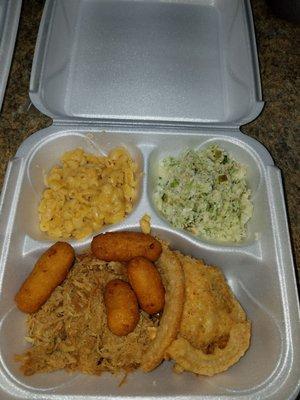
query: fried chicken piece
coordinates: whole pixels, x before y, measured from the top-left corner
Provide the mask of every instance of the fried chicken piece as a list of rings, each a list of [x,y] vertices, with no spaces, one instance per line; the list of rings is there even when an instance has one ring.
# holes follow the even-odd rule
[[[156,265],[161,275],[165,291],[165,304],[163,313],[156,334],[155,338],[149,346],[142,359],[141,367],[146,373],[152,370],[160,364],[164,358],[165,352],[174,339],[176,338],[179,331],[180,323],[182,315],[184,300],[184,276],[181,264],[176,254],[170,250],[166,244],[162,244],[163,250],[161,255]]]
[[[185,300],[179,335],[167,350],[166,357],[176,361],[175,370],[179,371],[186,370],[199,374],[210,376],[225,370],[238,361],[249,347],[251,323],[246,319],[246,314],[230,290],[221,271],[217,267],[205,266],[201,261],[176,253],[183,267],[185,279]]]

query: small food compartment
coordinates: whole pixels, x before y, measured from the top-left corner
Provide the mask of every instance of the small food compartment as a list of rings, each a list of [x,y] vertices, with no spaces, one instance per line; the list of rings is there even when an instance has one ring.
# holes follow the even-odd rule
[[[174,228],[183,230],[186,234],[194,236],[198,240],[218,245],[248,245],[259,238],[264,227],[267,200],[265,190],[265,183],[263,173],[263,164],[258,155],[244,142],[216,135],[213,139],[205,134],[196,138],[192,137],[173,137],[171,144],[167,139],[154,149],[149,160],[149,179],[148,193],[153,208],[162,218]],[[197,225],[197,220],[201,225],[212,229],[212,235],[205,235],[205,231],[194,232],[189,226],[189,220],[191,227]],[[231,213],[241,216],[231,225],[230,218]],[[223,159],[219,162],[212,154],[206,153],[210,149]],[[234,182],[234,177],[229,174],[243,175]],[[237,209],[230,206],[235,200],[237,204]],[[201,203],[203,203],[202,209],[193,210]],[[228,213],[223,213],[224,206],[228,208]],[[187,151],[191,151],[192,155],[188,156]],[[230,228],[234,232],[230,236]],[[207,178],[202,179],[205,173]],[[228,168],[229,162],[232,167]],[[246,222],[240,221],[244,218]],[[210,210],[215,206],[215,210]],[[218,221],[214,224],[214,219]]]
[[[140,151],[131,140],[124,141],[121,137],[110,137],[104,132],[96,135],[78,132],[60,132],[54,136],[43,141],[33,149],[28,158],[21,191],[20,202],[25,205],[16,216],[16,224],[20,218],[20,222],[26,226],[26,234],[34,240],[83,240],[98,233],[113,222],[102,218],[100,228],[90,227],[91,232],[85,232],[86,226],[96,220],[97,215],[103,210],[103,216],[107,216],[112,209],[112,218],[116,218],[116,211],[114,211],[113,198],[113,190],[119,190],[118,195],[120,202],[125,202],[124,192],[125,176],[127,172],[133,174],[136,187],[133,191],[134,195],[127,206],[132,206],[132,210],[126,211],[122,208],[122,215],[118,218],[120,222],[130,214],[136,207],[140,200],[142,183],[143,157]],[[61,157],[68,152],[74,151],[79,148],[79,153],[72,156],[75,160],[74,167],[70,166],[58,176],[57,185],[61,185],[61,190],[52,185],[54,194],[50,201],[46,202],[42,214],[40,206],[44,192],[49,187],[45,185],[45,179],[54,166],[62,166]],[[125,171],[123,163],[118,170],[118,154],[110,164],[103,162],[103,166],[97,171],[93,166],[92,162],[84,167],[81,151],[97,156],[106,156],[116,149],[127,152],[134,164],[135,171]],[[55,212],[59,213],[59,218],[63,217],[64,208],[68,214],[58,225],[62,233],[51,237],[48,232],[43,232],[39,218],[39,214],[43,215],[43,221],[49,222],[50,217],[45,218],[44,214],[50,211],[52,206],[51,218],[56,218]],[[70,236],[66,236],[65,225],[71,223]],[[107,198],[102,189],[105,183],[110,191]],[[85,176],[90,170],[96,171],[90,178]],[[95,217],[88,216],[92,208],[95,209]],[[72,207],[67,208],[67,203],[72,201],[76,204]],[[66,193],[68,187],[72,187],[72,193]],[[83,167],[82,172],[75,172],[79,167]],[[68,179],[75,180],[68,185]],[[76,221],[79,226],[75,231]],[[57,205],[62,201],[62,206]],[[53,228],[50,233],[55,232]],[[120,186],[120,190],[115,188]]]
[[[171,397],[215,400],[221,397],[228,399],[294,399],[299,388],[300,344],[297,326],[299,319],[298,301],[280,173],[267,150],[258,142],[242,134],[238,127],[257,118],[263,107],[250,1],[231,0],[225,1],[194,0],[190,1],[48,0],[45,4],[35,51],[30,84],[30,99],[39,110],[53,119],[53,125],[32,135],[22,144],[9,164],[0,204],[0,310],[0,398],[17,399],[47,398],[85,399],[136,396],[150,399]],[[57,164],[64,153],[81,149],[69,165],[68,172],[54,171],[53,184],[61,190],[61,176],[76,183],[76,169],[82,160],[82,151],[98,156],[107,156],[112,150],[124,147],[136,165],[137,192],[132,207],[123,220],[118,218],[82,236],[70,235],[66,240],[73,248],[78,259],[72,268],[68,263],[59,278],[48,274],[50,263],[38,273],[46,275],[35,288],[47,287],[49,313],[43,316],[43,307],[36,313],[43,321],[40,336],[44,341],[56,328],[59,333],[47,348],[52,356],[57,348],[71,357],[77,350],[64,342],[77,323],[83,335],[95,330],[87,342],[99,346],[88,353],[93,361],[91,372],[101,375],[79,373],[78,369],[23,375],[14,357],[29,348],[33,333],[25,327],[27,316],[16,307],[15,295],[43,253],[59,239],[40,231],[38,209],[45,187],[45,175]],[[219,240],[201,236],[172,225],[157,207],[155,198],[162,159],[178,156],[187,149],[197,152],[205,151],[211,146],[219,146],[211,160],[211,167],[220,153],[225,166],[229,157],[245,167],[245,176],[238,175],[241,170],[212,173],[218,188],[232,181],[243,179],[242,185],[233,188],[242,196],[249,189],[253,213],[240,240]],[[153,357],[159,363],[150,373],[134,368],[141,365],[140,360],[132,368],[115,375],[101,370],[102,362],[112,362],[112,357],[98,338],[107,318],[103,306],[109,314],[113,307],[101,303],[107,276],[125,281],[120,286],[130,297],[130,301],[116,302],[114,312],[131,303],[133,316],[126,335],[113,339],[119,340],[115,355],[129,350],[122,340],[142,329],[136,314],[149,329],[145,337],[153,341],[145,351],[133,352],[135,357],[146,354],[157,337],[161,320],[165,335],[173,335],[166,348],[153,349]],[[217,333],[206,343],[194,344],[197,363],[203,357],[213,364],[229,343],[236,349],[228,369],[222,367],[215,375],[209,376],[172,370],[174,362],[162,358],[177,358],[175,370],[183,371],[186,360],[179,351],[191,347],[183,343],[183,309],[193,294],[195,308],[204,312],[196,319]],[[163,241],[159,258],[152,261],[136,253],[136,249],[144,248],[135,238],[142,228],[149,229],[151,224],[151,234]],[[90,245],[94,236],[101,242],[125,231],[127,242],[110,243],[105,247],[112,253],[122,250],[131,254],[129,259],[107,260]],[[150,283],[141,296],[135,279],[125,271],[134,258],[133,268],[147,268]],[[82,169],[82,184],[74,196],[83,197],[85,207],[89,208],[89,196],[82,196],[85,190],[95,191],[97,184],[87,170]],[[145,299],[150,299],[149,288],[159,294],[157,304],[164,304],[160,315],[146,313]],[[110,190],[105,202],[100,195],[95,202],[112,206],[114,195]],[[182,270],[190,262],[195,271],[195,279]],[[244,334],[233,335],[230,323],[243,329]],[[142,236],[153,252],[153,237]],[[185,184],[179,173],[174,185]],[[213,291],[212,302],[205,307],[205,301]],[[54,281],[56,286],[51,295],[48,290]],[[206,290],[198,286],[207,281]],[[233,300],[232,291],[242,308]],[[157,271],[165,285],[161,287]],[[232,323],[231,312],[238,317]],[[121,323],[122,318],[114,318],[114,322]],[[119,211],[112,208],[113,217]],[[73,309],[69,299],[75,299]],[[196,258],[195,265],[188,256]]]

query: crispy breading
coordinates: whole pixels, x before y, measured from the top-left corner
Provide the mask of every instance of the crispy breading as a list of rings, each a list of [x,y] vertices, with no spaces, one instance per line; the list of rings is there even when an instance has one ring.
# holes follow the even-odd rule
[[[65,242],[56,242],[40,256],[31,272],[22,285],[15,297],[15,300],[19,309],[26,313],[32,313],[37,311],[47,300],[56,287],[63,282],[73,264],[75,257],[74,250],[70,244]]]
[[[163,250],[161,255],[156,264],[159,271],[162,277],[163,284],[165,289],[165,306],[155,338],[149,346],[142,359],[141,368],[146,372],[150,371],[160,364],[164,357],[165,352],[168,347],[176,337],[179,331],[180,323],[183,309],[184,299],[184,277],[181,264],[176,254],[169,249],[167,245],[163,244]]]
[[[172,342],[171,346],[167,349],[167,355],[176,361],[175,367],[174,368],[175,372],[190,371],[202,375],[211,376],[224,371],[237,362],[245,352],[249,346],[250,334],[250,324],[249,320],[244,322],[235,324],[231,329],[229,339],[225,347],[221,349],[217,345],[212,354],[208,354],[204,351],[196,348],[191,345],[189,341],[181,337]]]
[[[135,329],[140,317],[137,298],[129,283],[119,279],[110,280],[105,287],[104,294],[104,303],[106,308],[107,326],[112,333],[118,336],[126,336]]]
[[[186,370],[209,376],[225,370],[238,361],[249,347],[251,324],[247,321],[245,313],[228,286],[222,273],[218,268],[204,265],[201,261],[176,253],[183,267],[185,282],[185,300],[179,335],[167,350],[166,356],[175,360],[177,370]]]
[[[149,234],[145,234],[141,232],[123,231],[119,232],[108,232],[100,234],[94,237],[91,243],[91,250],[94,256],[101,260],[108,261],[128,262],[133,258],[141,256],[151,261],[156,261],[159,257],[162,251],[160,242]]]
[[[132,286],[137,298],[141,309],[151,315],[162,311],[165,303],[165,290],[162,281],[161,276],[152,262],[142,257],[136,257],[129,261],[127,265],[127,273],[130,285]]]

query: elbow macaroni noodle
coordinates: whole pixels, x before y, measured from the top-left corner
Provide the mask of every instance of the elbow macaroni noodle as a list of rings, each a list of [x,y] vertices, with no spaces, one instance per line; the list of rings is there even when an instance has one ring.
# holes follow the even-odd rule
[[[102,228],[103,225],[119,222],[131,211],[137,194],[137,165],[123,147],[113,149],[107,156],[98,156],[86,153],[80,148],[64,153],[61,158],[62,166],[54,166],[45,179],[46,189],[43,193],[41,201],[38,208],[41,231],[48,233],[52,238],[70,238],[81,239]]]

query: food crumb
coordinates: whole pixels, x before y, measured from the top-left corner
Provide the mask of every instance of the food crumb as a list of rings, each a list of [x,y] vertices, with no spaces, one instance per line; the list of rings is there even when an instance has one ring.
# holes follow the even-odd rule
[[[255,232],[254,236],[256,241],[259,241],[261,238],[261,233],[259,232]]]
[[[126,383],[128,375],[127,371],[122,378],[118,385],[118,387],[120,387],[124,384]]]
[[[25,336],[24,338],[26,342],[33,344],[34,344],[34,339],[28,336]]]
[[[141,231],[145,234],[150,234],[151,230],[151,218],[148,214],[144,214],[144,215],[140,220],[140,225]]]

